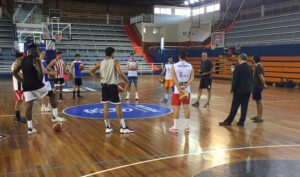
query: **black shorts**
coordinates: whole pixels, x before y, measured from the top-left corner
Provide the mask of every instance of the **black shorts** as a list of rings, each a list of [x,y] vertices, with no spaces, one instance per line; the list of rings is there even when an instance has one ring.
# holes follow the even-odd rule
[[[64,86],[65,85],[65,81],[64,78],[55,78],[54,82],[54,86]]]
[[[109,84],[111,85],[105,84],[101,84],[102,101],[102,103],[106,103],[119,104],[121,103],[118,90],[118,86],[114,84]]]
[[[75,78],[74,81],[74,85],[77,86],[81,86],[82,84],[82,78]]]
[[[258,101],[262,99],[262,93],[263,89],[259,87],[255,86],[254,86],[252,95],[252,99],[256,101]]]
[[[212,83],[212,79],[210,78],[201,78],[201,79],[199,87],[201,89],[206,89],[210,90],[211,88]]]

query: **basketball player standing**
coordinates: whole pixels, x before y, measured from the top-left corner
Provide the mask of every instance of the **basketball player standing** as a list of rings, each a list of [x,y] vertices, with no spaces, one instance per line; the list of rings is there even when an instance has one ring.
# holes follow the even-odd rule
[[[130,94],[131,84],[134,83],[135,91],[135,99],[138,100],[139,100],[138,91],[137,83],[138,81],[138,77],[139,63],[135,59],[134,53],[131,53],[130,56],[128,63],[127,61],[128,75],[128,81],[129,81],[127,94],[126,99],[127,100],[131,99],[130,98]]]
[[[82,98],[82,96],[80,94],[80,87],[82,84],[82,75],[81,68],[79,68],[83,65],[81,61],[80,60],[80,56],[81,58],[80,54],[77,54],[73,57],[75,57],[75,61],[72,62],[71,67],[71,71],[72,75],[74,78],[73,95],[73,99],[75,99],[75,95],[77,90],[77,96],[78,98]]]
[[[174,111],[173,115],[174,120],[174,124],[169,130],[170,132],[177,133],[178,131],[178,126],[179,112],[181,104],[183,104],[185,120],[185,127],[184,131],[189,133],[190,129],[189,127],[190,111],[189,105],[190,103],[190,94],[191,92],[190,85],[194,79],[194,71],[192,65],[186,61],[186,57],[187,55],[185,51],[181,51],[180,54],[179,58],[179,62],[175,63],[172,68],[172,77],[174,80],[175,85],[174,90],[174,92],[172,96],[172,104],[174,107]],[[183,99],[180,99],[180,93],[181,93],[184,92],[189,95]]]
[[[163,103],[167,103],[168,101],[169,93],[169,89],[174,87],[174,82],[172,78],[172,74],[171,72],[173,64],[173,60],[172,56],[169,56],[168,59],[168,63],[166,63],[160,76],[161,77],[165,77],[165,93],[164,98],[160,101]]]
[[[109,116],[109,103],[114,104],[116,109],[118,119],[119,119],[121,127],[120,132],[122,134],[132,133],[135,131],[131,130],[127,125],[126,127],[125,121],[123,117],[122,108],[117,84],[118,84],[119,77],[128,85],[128,81],[121,68],[119,61],[115,60],[114,59],[115,49],[111,47],[107,47],[109,48],[106,48],[106,58],[92,68],[90,72],[91,76],[95,77],[96,76],[96,72],[99,68],[100,69],[101,77],[101,89],[102,101],[104,112],[103,111],[105,126],[106,130],[104,131],[107,133],[111,133],[113,130],[110,123]]]

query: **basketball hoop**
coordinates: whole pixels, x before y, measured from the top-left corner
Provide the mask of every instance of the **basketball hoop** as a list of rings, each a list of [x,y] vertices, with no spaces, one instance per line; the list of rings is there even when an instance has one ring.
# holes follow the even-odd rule
[[[53,39],[55,42],[56,43],[60,42],[62,39],[62,34],[60,33],[58,33],[54,35],[53,38]]]

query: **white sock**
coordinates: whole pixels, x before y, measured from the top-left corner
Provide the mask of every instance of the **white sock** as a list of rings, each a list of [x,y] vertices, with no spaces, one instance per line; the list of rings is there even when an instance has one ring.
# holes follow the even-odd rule
[[[177,128],[178,127],[177,123],[178,125],[178,119],[174,119],[174,126],[172,127]]]
[[[124,119],[120,119],[120,124],[122,128],[126,128],[125,120]]]
[[[46,105],[42,104],[41,108],[44,108],[45,106]]]
[[[168,95],[169,94],[165,93],[165,98],[168,99]]]
[[[105,124],[105,126],[110,128],[111,127],[110,122],[109,120],[104,120]]]
[[[58,109],[57,108],[53,108],[52,111],[53,116],[56,117],[58,116]]]
[[[189,127],[189,119],[185,119],[185,126],[188,127]]]
[[[30,127],[32,130],[33,127],[32,120],[28,121],[27,122],[28,126],[28,130]]]
[[[138,96],[138,92],[135,92],[136,96]]]

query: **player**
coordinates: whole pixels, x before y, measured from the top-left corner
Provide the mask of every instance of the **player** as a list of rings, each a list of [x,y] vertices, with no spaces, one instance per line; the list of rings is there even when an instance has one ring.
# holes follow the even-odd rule
[[[71,67],[71,71],[72,75],[74,78],[73,95],[73,99],[75,99],[76,92],[77,90],[77,96],[78,98],[82,98],[82,96],[80,94],[80,87],[82,84],[82,70],[84,66],[82,62],[80,60],[80,56],[81,58],[80,54],[77,54],[73,57],[75,57],[75,61],[72,62]]]
[[[202,90],[205,89],[207,89],[208,93],[208,99],[204,107],[205,109],[208,105],[209,107],[211,96],[211,91],[212,77],[211,73],[212,75],[214,68],[213,70],[213,65],[211,61],[209,60],[207,56],[207,52],[203,52],[202,55],[202,61],[200,66],[201,70],[200,74],[201,78],[200,84],[199,87],[198,95],[197,100],[194,104],[191,105],[194,107],[199,107],[200,103],[200,99],[202,94]]]
[[[21,63],[16,66],[13,71],[13,74],[19,82],[23,81],[23,86],[24,94],[26,105],[26,115],[28,127],[27,134],[32,135],[38,131],[33,127],[32,120],[32,112],[33,104],[35,100],[40,99],[47,95],[50,97],[51,106],[53,107],[52,111],[53,115],[52,122],[61,122],[66,120],[58,116],[58,111],[57,106],[55,100],[55,96],[52,91],[43,83],[43,78],[44,76],[40,60],[38,59],[39,55],[38,50],[36,45],[30,45],[28,48],[28,56],[22,59]],[[23,79],[18,74],[21,69],[23,73]]]
[[[19,82],[13,75],[13,86],[15,94],[16,101],[15,102],[15,114],[16,118],[15,119],[15,123],[25,123],[27,122],[25,118],[21,118],[20,109],[21,111],[21,106],[24,100],[24,95],[22,86],[22,82]],[[17,52],[15,56],[15,61],[12,65],[11,68],[12,72],[16,67],[16,66],[20,64],[23,57],[23,53]],[[20,71],[20,72],[16,74],[20,75],[18,76],[22,78],[22,71]]]
[[[178,131],[178,126],[179,112],[181,104],[183,104],[185,120],[185,127],[184,131],[189,133],[190,129],[189,127],[190,111],[189,105],[190,103],[190,95],[191,91],[190,89],[190,85],[194,79],[194,71],[192,65],[186,61],[186,52],[181,50],[179,58],[179,62],[174,64],[172,68],[172,77],[174,80],[175,85],[174,90],[174,92],[172,96],[172,104],[174,107],[174,111],[173,115],[174,120],[174,124],[169,130],[170,132],[177,133]],[[186,92],[188,95],[188,97],[184,99],[180,99],[179,96],[181,92]]]
[[[110,123],[109,118],[109,103],[115,104],[118,119],[119,119],[121,127],[120,132],[122,134],[133,133],[134,131],[129,128],[125,123],[123,116],[121,103],[118,91],[118,86],[117,86],[119,78],[117,77],[120,77],[127,85],[128,83],[128,79],[127,81],[126,77],[122,71],[119,61],[115,60],[114,59],[115,49],[111,47],[107,47],[109,48],[106,48],[106,58],[92,68],[90,72],[91,76],[95,77],[96,70],[97,71],[100,67],[101,79],[101,89],[102,101],[104,112],[104,120],[106,129],[105,132],[110,134],[113,130]]]
[[[62,102],[63,100],[62,92],[63,90],[63,86],[65,85],[64,74],[66,71],[66,67],[64,62],[62,58],[62,52],[58,52],[57,51],[55,60],[53,60],[49,63],[48,68],[51,72],[55,72],[54,71],[57,73],[54,82],[55,89],[55,93],[58,89],[59,91],[59,101],[57,102]]]
[[[138,89],[137,87],[138,77],[139,63],[135,59],[134,53],[132,53],[131,52],[130,57],[127,63],[128,73],[128,79],[129,83],[128,88],[126,99],[127,100],[131,99],[130,98],[130,94],[131,84],[134,83],[135,89],[135,99],[138,100],[139,100]]]
[[[40,59],[42,64],[42,68],[44,75],[43,82],[45,85],[45,82],[49,82],[49,78],[48,75],[54,74],[50,72],[49,72],[47,68],[47,64],[45,60],[45,53],[44,51],[40,51],[39,56]],[[50,102],[49,102],[47,97],[43,97],[42,99],[42,103],[41,110],[43,112],[50,112],[52,109]],[[52,89],[51,85],[50,84],[50,89]],[[51,75],[54,76],[56,75]]]
[[[174,84],[174,82],[172,78],[172,74],[171,72],[173,64],[173,60],[172,56],[169,56],[168,59],[168,63],[166,64],[165,65],[162,72],[160,76],[161,78],[164,77],[165,77],[165,95],[163,99],[161,101],[162,103],[166,103],[168,102],[169,92],[169,88],[173,88]]]

